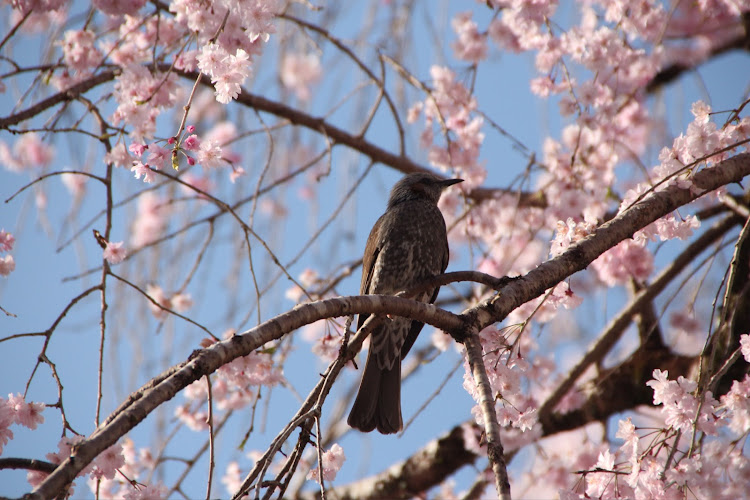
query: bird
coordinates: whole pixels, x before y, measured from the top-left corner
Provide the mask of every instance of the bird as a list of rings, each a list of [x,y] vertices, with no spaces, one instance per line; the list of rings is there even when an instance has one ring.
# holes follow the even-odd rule
[[[407,175],[397,182],[391,190],[385,213],[376,221],[369,235],[364,252],[360,293],[390,295],[412,288],[427,279],[443,273],[447,266],[449,258],[446,224],[438,205],[441,194],[448,187],[463,181],[462,179],[444,179],[430,173],[422,172]],[[400,317],[385,318],[370,334],[370,345],[359,389],[347,420],[350,427],[369,433],[376,428],[382,434],[394,434],[403,428],[400,402],[401,362],[413,345],[424,324],[418,321]],[[438,295],[438,286],[410,298],[424,302],[433,303]],[[361,328],[369,315],[359,314],[357,328]]]

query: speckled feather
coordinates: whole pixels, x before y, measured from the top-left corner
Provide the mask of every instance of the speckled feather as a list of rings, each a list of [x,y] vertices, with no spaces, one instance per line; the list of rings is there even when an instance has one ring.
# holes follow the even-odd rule
[[[411,288],[428,278],[443,273],[447,266],[449,255],[445,222],[437,205],[442,189],[461,181],[457,179],[444,180],[433,175],[420,173],[406,176],[393,187],[385,214],[378,219],[368,237],[363,260],[363,271],[360,294],[393,294]],[[412,346],[424,324],[403,317],[388,318],[370,334],[370,347],[358,395],[349,416],[348,424],[367,433],[376,428],[383,434],[398,432],[403,427],[400,406],[400,384],[401,362]],[[437,298],[438,288],[421,293],[412,299],[432,303]],[[367,316],[359,315],[358,328],[362,326]]]

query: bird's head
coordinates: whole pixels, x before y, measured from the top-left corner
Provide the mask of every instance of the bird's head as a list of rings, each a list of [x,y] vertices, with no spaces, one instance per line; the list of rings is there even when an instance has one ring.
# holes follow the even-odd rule
[[[444,189],[452,185],[463,182],[463,179],[444,179],[430,173],[414,173],[406,176],[394,185],[391,191],[388,204],[388,208],[406,201],[419,200],[427,200],[437,205],[441,194]]]

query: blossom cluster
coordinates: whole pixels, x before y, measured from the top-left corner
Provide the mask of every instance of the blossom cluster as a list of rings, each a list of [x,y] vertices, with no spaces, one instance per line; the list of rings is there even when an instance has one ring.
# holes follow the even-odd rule
[[[45,422],[42,413],[45,404],[33,402],[26,402],[24,397],[20,394],[9,394],[7,399],[0,397],[0,455],[4,447],[13,437],[13,433],[10,426],[16,423],[33,430],[37,428],[37,425]]]
[[[2,229],[0,232],[0,254],[12,251],[15,241],[15,237],[10,233]],[[0,257],[0,275],[7,276],[15,270],[15,262],[12,255],[8,254]]]
[[[78,477],[88,476],[88,482],[92,492],[97,492],[101,498],[109,499],[122,498],[129,500],[138,500],[166,498],[166,488],[158,483],[150,486],[136,485],[135,481],[145,471],[152,470],[155,464],[148,450],[142,450],[136,455],[132,440],[126,439],[124,444],[115,444],[100,454],[78,474]],[[27,402],[21,394],[9,394],[7,399],[0,397],[0,456],[4,447],[14,435],[10,428],[11,424],[18,424],[33,430],[40,424],[44,423],[43,411],[45,407],[43,403]],[[82,436],[64,436],[59,440],[57,452],[47,454],[46,459],[53,464],[59,464],[71,456],[73,448],[77,443],[83,440]],[[36,487],[47,477],[47,473],[39,471],[31,471],[26,475],[30,486]],[[73,495],[74,487],[69,486],[68,495]],[[125,481],[121,476],[131,479]]]
[[[4,141],[0,141],[0,162],[4,167],[12,172],[31,171],[49,166],[55,156],[55,150],[53,146],[41,140],[38,134],[34,132],[30,132],[22,135],[14,144],[12,148],[7,145]]]
[[[78,477],[87,476],[87,484],[91,493],[105,500],[121,499],[126,500],[157,500],[167,498],[167,489],[160,481],[145,485],[141,482],[152,472],[156,465],[155,461],[150,451],[146,448],[136,451],[132,440],[126,437],[122,444],[116,443],[97,456],[94,460],[79,473]],[[84,438],[80,436],[63,437],[58,444],[58,451],[54,453],[49,453],[45,456],[52,464],[60,464],[74,453],[72,448]],[[31,486],[36,487],[47,477],[46,473],[36,471],[28,472],[27,479]],[[74,486],[68,488],[68,495],[74,495]]]
[[[481,131],[484,121],[482,117],[474,114],[477,108],[477,100],[461,82],[457,81],[456,74],[445,66],[432,66],[430,70],[433,86],[428,97],[424,101],[416,103],[409,111],[408,121],[413,124],[422,112],[426,123],[420,140],[423,147],[429,151],[429,162],[442,170],[452,170],[465,181],[459,186],[469,190],[481,184],[486,177],[486,169],[479,160],[480,148],[485,137]],[[434,129],[437,125],[445,136],[447,145],[441,146],[435,143]]]
[[[540,364],[532,363],[518,355],[518,350],[511,350],[500,331],[489,326],[480,332],[480,339],[484,348],[484,361],[492,391],[496,398],[496,410],[498,422],[504,428],[501,437],[505,449],[516,449],[539,438],[541,428],[537,421],[537,403],[526,391],[522,391],[522,381],[524,377],[531,379],[538,377]],[[477,404],[471,411],[479,427],[484,427],[480,404],[481,398],[467,360],[464,364],[464,388],[475,400]],[[529,347],[526,336],[522,336],[523,349]]]
[[[330,449],[322,453],[322,464],[318,467],[311,469],[307,477],[309,479],[319,481],[321,476],[320,469],[322,466],[322,479],[328,481],[333,481],[346,459],[343,448],[337,443],[334,443]]]
[[[707,392],[698,397],[697,383],[682,376],[670,381],[667,372],[656,369],[653,373],[653,379],[647,383],[654,391],[654,404],[661,405],[666,427],[660,431],[656,440],[651,432],[641,433],[630,417],[619,421],[616,437],[624,441],[614,452],[608,448],[602,449],[595,463],[583,469],[585,481],[584,494],[571,485],[561,491],[559,496],[566,499],[593,498],[616,499],[623,498],[682,498],[688,493],[699,498],[741,498],[750,484],[750,459],[742,453],[741,447],[727,447],[722,440],[709,438],[718,436],[721,428],[726,427],[736,436],[745,436],[750,428],[750,375],[742,381],[734,381],[731,390],[717,401]],[[614,481],[617,474],[625,474],[625,481]]]
[[[219,410],[240,409],[252,404],[258,399],[260,386],[274,386],[284,381],[284,377],[282,367],[274,361],[271,352],[258,350],[224,365],[216,371],[216,376],[212,380],[211,394],[213,403]],[[208,390],[205,380],[198,380],[185,389],[184,396],[188,401],[176,409],[175,415],[191,429],[195,431],[204,430],[208,428],[207,418],[209,413],[203,408],[208,399]],[[209,347],[214,341],[207,340],[202,343],[203,347]],[[229,338],[236,333],[231,330],[226,332],[225,338]]]

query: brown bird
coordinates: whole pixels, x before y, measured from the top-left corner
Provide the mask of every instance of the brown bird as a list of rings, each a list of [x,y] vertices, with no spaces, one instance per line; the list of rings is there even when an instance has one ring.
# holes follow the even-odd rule
[[[386,212],[376,222],[369,235],[365,248],[360,294],[378,294],[391,295],[410,288],[429,278],[444,273],[449,259],[449,252],[445,222],[437,204],[443,189],[462,181],[462,179],[443,179],[428,173],[416,173],[403,177],[391,190]],[[424,324],[407,318],[396,317],[386,320],[371,333],[369,349],[359,391],[348,418],[348,425],[367,433],[376,428],[383,434],[397,433],[403,427],[400,402],[401,362],[411,348]],[[438,295],[439,286],[413,297],[419,301],[433,303]],[[359,314],[358,329],[362,327],[368,315]]]

